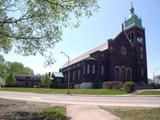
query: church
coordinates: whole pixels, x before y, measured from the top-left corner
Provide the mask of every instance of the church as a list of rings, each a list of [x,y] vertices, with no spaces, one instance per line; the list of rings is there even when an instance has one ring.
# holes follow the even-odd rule
[[[146,46],[145,29],[142,25],[142,20],[135,13],[133,5],[132,7],[131,5],[129,17],[122,24],[122,29],[121,31],[115,38],[107,40],[106,42],[95,48],[69,61],[69,65],[67,62],[63,67],[60,68],[60,72],[62,72],[64,76],[64,79],[60,82],[63,83],[67,83],[68,81],[68,76],[70,84],[72,84],[72,88],[93,88],[93,84],[98,83],[96,84],[101,83],[109,81],[118,81],[122,82],[131,81],[135,82],[137,84],[147,84],[147,67]]]

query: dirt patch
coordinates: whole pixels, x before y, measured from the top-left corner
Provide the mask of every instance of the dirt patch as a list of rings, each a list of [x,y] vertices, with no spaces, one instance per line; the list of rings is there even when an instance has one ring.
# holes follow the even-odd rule
[[[12,100],[0,99],[0,120],[37,120],[35,114],[37,112],[46,108],[56,106],[55,104],[40,103],[38,102],[30,102],[20,101]]]

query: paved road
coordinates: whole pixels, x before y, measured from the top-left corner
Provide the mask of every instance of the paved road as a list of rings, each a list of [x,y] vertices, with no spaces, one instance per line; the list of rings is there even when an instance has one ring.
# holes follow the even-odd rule
[[[97,96],[99,97],[92,96],[74,95],[64,95],[46,94],[26,93],[20,92],[8,92],[0,91],[0,98],[13,99],[18,100],[35,101],[40,102],[64,104],[79,105],[90,105],[113,106],[122,106],[139,107],[160,107],[160,97],[152,97],[128,96]]]

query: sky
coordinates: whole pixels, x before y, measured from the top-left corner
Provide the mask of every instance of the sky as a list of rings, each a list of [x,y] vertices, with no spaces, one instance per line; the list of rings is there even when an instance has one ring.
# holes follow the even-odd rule
[[[131,5],[130,3],[132,2],[135,9],[135,13],[142,19],[142,24],[145,29],[146,38],[147,54],[148,77],[151,78],[153,77],[153,72],[156,68],[160,67],[160,31],[160,0],[97,0],[100,7],[99,12],[95,12],[90,18],[82,18],[80,27],[76,28],[68,28],[63,30],[63,32],[62,41],[56,44],[55,48],[53,50],[54,57],[56,60],[55,64],[51,66],[45,67],[44,66],[44,59],[43,57],[39,55],[33,56],[29,56],[25,57],[20,55],[15,54],[14,52],[10,52],[10,53],[4,56],[7,61],[15,61],[23,63],[24,65],[33,69],[35,74],[44,74],[47,72],[55,72],[59,71],[59,68],[63,66],[67,61],[67,58],[62,54],[60,54],[61,51],[65,52],[71,59],[81,54],[102,44],[107,40],[110,38],[113,38],[121,32],[121,25],[125,18],[128,18],[129,12]]]

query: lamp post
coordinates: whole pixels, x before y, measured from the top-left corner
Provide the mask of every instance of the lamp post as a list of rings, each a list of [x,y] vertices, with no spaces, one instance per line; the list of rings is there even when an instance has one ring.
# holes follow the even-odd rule
[[[155,72],[158,70],[160,70],[159,66],[158,68],[154,69],[153,76],[153,80],[154,82]]]
[[[65,55],[67,58],[68,60],[67,64],[68,62],[68,90],[67,94],[70,94],[70,89],[69,82],[70,84],[69,77],[69,59],[70,59],[68,55],[64,52],[60,52],[60,53]]]

